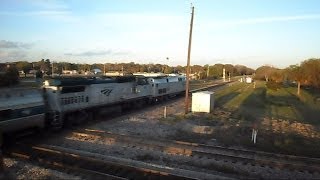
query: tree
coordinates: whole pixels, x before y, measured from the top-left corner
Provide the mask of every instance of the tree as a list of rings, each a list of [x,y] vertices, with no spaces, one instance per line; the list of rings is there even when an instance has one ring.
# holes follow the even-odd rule
[[[302,62],[301,66],[301,70],[305,76],[305,81],[304,83],[311,86],[318,88],[320,88],[320,59],[310,59],[303,62]]]
[[[222,64],[214,64],[213,66],[209,66],[209,77],[218,78],[218,77],[222,77],[223,73],[223,71],[224,65]]]
[[[32,68],[32,64],[26,61],[20,61],[16,63],[16,68],[17,66],[18,71],[23,71],[26,78],[27,73],[29,73],[29,72]]]
[[[236,75],[246,75],[247,71],[247,69],[246,71],[247,67],[242,65],[235,65],[235,68],[234,66],[236,73]]]
[[[36,75],[35,73],[36,78],[43,78],[43,74],[42,71],[38,70],[37,69]]]
[[[263,79],[267,82],[268,82],[270,77],[272,74],[273,73],[277,70],[276,68],[269,66],[262,66],[258,68],[257,67],[256,72],[255,79],[263,80]]]
[[[36,67],[37,67],[42,71],[49,75],[50,73],[51,75],[51,64],[49,59],[44,59],[40,60],[40,61],[36,63]]]
[[[169,74],[173,73],[174,69],[171,67],[169,66],[165,68],[164,72],[165,74]]]
[[[301,84],[305,78],[304,73],[302,70],[302,68],[298,65],[292,65],[288,68],[287,69],[288,73],[288,77],[289,79],[297,82],[297,95],[300,96],[300,92]]]
[[[283,70],[279,69],[276,69],[272,71],[270,75],[270,80],[271,80],[277,83],[283,82],[284,78],[284,74]]]
[[[6,68],[5,72],[0,74],[0,86],[8,86],[13,85],[18,83],[19,77],[19,73],[16,67],[12,66],[11,66],[7,68]]]

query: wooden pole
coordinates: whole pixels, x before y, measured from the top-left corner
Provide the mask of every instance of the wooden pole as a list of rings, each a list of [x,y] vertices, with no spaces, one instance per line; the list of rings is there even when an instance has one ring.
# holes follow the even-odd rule
[[[192,8],[191,18],[190,29],[189,37],[188,54],[187,62],[186,73],[186,83],[185,100],[185,113],[186,115],[189,111],[189,98],[188,100],[189,96],[189,81],[190,65],[190,58],[191,50],[192,34],[193,24],[194,10],[194,6],[190,7]]]
[[[52,60],[52,77],[54,73],[54,62]]]

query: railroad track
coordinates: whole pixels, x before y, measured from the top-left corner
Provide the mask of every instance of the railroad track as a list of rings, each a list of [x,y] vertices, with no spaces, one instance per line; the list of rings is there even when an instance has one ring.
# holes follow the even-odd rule
[[[222,82],[219,81],[210,85],[205,86],[200,88],[193,88],[191,87],[190,93],[192,93],[205,90],[213,90],[217,88],[225,85],[231,83],[235,82],[234,80],[229,82],[224,82],[220,81]]]
[[[229,178],[187,170],[186,170],[142,162],[126,159],[113,157],[100,154],[83,151],[57,146],[42,144],[37,145],[35,144],[17,142],[14,147],[5,150],[5,154],[12,157],[23,159],[33,162],[74,175],[80,176],[86,179],[229,179]]]
[[[74,147],[69,148],[52,145],[41,144],[48,138],[53,138],[47,135],[45,139],[39,139],[25,138],[5,149],[4,154],[9,157],[24,159],[31,163],[36,163],[37,165],[44,166],[50,169],[54,169],[63,172],[65,172],[71,175],[79,176],[85,179],[161,179],[231,179],[222,175],[217,175],[210,173],[206,173],[169,167],[155,164],[152,164],[131,160],[101,155],[101,153],[94,153],[84,150],[75,150]],[[85,135],[81,132],[81,136],[87,140],[92,139],[92,135]],[[78,135],[80,133],[74,133]],[[138,170],[138,173],[134,172]]]
[[[202,158],[213,159],[219,161],[228,161],[233,164],[237,163],[244,166],[251,166],[264,168],[267,167],[274,169],[307,173],[319,177],[320,169],[320,159],[296,156],[278,154],[240,149],[230,148],[219,146],[214,146],[187,142],[159,139],[153,139],[136,136],[116,134],[108,132],[96,130],[87,129],[83,131],[75,132],[74,131],[72,136],[77,138],[77,140],[83,141],[106,142],[110,144],[121,143],[128,147],[132,147],[141,149],[156,150],[161,151],[166,154]],[[244,173],[239,171],[238,173]]]

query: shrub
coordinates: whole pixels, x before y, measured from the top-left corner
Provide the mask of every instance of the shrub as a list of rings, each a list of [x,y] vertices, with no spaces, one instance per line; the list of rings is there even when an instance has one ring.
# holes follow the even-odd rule
[[[9,67],[5,72],[0,74],[0,86],[8,86],[13,85],[18,83],[19,77],[19,73],[17,69],[13,67]]]
[[[277,90],[281,88],[282,87],[282,83],[278,83],[273,81],[268,81],[266,84],[266,85],[268,89]]]

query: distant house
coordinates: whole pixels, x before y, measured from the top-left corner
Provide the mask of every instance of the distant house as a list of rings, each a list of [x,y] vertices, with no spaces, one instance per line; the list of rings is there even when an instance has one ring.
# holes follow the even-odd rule
[[[70,75],[74,74],[78,74],[78,71],[76,70],[64,70],[63,69],[62,74],[70,74]]]
[[[29,74],[34,74],[35,75],[36,74],[38,70],[33,70],[35,69],[31,70],[30,69]]]
[[[161,73],[155,73],[151,72],[153,73],[141,72],[136,72],[138,73],[133,73],[133,75],[141,75],[147,77],[153,77],[166,76],[166,74],[159,72]]]
[[[100,69],[96,68],[94,69],[93,69],[90,71],[94,74],[102,74],[102,71]]]
[[[131,75],[131,74],[124,72],[112,71],[108,71],[110,72],[106,72],[105,75],[108,76],[120,76]]]

